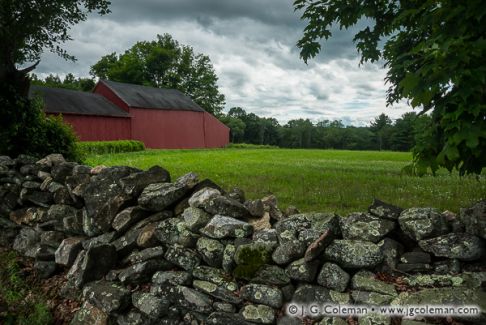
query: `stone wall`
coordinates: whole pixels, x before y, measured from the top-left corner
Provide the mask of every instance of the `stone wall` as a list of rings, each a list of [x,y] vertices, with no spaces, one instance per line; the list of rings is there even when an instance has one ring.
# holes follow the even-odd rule
[[[144,171],[129,167],[90,167],[66,161],[59,155],[51,155],[39,161],[27,156],[15,158],[0,157],[0,244],[33,259],[39,276],[45,279],[65,271],[67,280],[61,294],[81,299],[84,303],[73,319],[72,324],[178,324],[182,323],[233,324],[259,323],[302,324],[302,319],[289,317],[286,308],[288,302],[384,305],[434,304],[479,305],[486,311],[485,273],[486,202],[482,201],[457,215],[430,208],[414,208],[406,210],[375,200],[366,212],[353,213],[345,218],[329,213],[300,213],[293,207],[282,213],[273,196],[257,200],[246,200],[243,191],[236,189],[226,192],[210,180],[200,180],[193,172],[172,181],[168,171],[156,166]],[[346,324],[345,319],[310,315],[303,322],[317,321],[321,324]],[[359,324],[391,324],[391,318],[373,315],[358,319]],[[466,320],[484,324],[484,319]],[[415,324],[404,320],[401,324]]]

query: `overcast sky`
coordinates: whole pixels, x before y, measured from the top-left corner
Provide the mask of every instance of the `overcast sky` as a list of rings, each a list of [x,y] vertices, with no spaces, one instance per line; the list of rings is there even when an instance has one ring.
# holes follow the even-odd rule
[[[77,63],[67,62],[51,53],[45,53],[36,73],[42,76],[50,73],[63,75],[70,73],[80,76],[88,76],[90,67],[104,55],[114,52],[120,53],[132,46],[135,42],[143,40],[154,40],[157,34],[169,33],[182,44],[193,46],[195,51],[209,56],[219,78],[220,91],[226,96],[226,110],[236,105],[260,116],[275,117],[282,123],[295,118],[308,118],[314,121],[340,119],[346,124],[362,125],[367,124],[376,116],[383,112],[394,119],[410,109],[404,104],[386,108],[385,98],[386,86],[384,82],[385,70],[378,64],[359,65],[359,59],[352,40],[355,30],[335,31],[332,40],[326,42],[320,54],[307,65],[300,59],[296,43],[301,36],[305,25],[298,12],[294,12],[291,0],[112,0],[111,13],[105,16],[92,16],[85,22],[73,27],[70,33],[74,40],[63,47],[78,58]]]

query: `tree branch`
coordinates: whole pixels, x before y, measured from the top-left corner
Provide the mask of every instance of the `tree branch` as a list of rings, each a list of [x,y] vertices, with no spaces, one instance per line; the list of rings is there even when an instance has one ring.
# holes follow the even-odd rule
[[[27,74],[35,69],[40,62],[40,60],[39,60],[31,66],[24,69],[18,71],[21,73]]]

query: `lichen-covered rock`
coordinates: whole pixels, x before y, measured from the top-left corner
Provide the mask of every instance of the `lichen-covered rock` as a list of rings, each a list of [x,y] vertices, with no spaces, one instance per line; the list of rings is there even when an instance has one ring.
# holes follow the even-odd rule
[[[116,324],[119,325],[142,325],[149,324],[150,321],[141,313],[136,309],[131,309],[128,313],[119,315],[116,317]]]
[[[209,315],[206,321],[207,324],[216,325],[225,325],[229,324],[236,325],[249,325],[253,323],[248,322],[239,314],[232,313],[228,312],[215,311]]]
[[[275,226],[275,228],[279,234],[287,230],[292,231],[300,232],[308,229],[312,229],[317,231],[321,233],[328,229],[332,230],[334,234],[340,234],[339,223],[339,218],[336,214],[316,213],[308,213],[306,214],[299,214],[290,216],[279,221]]]
[[[249,284],[242,287],[240,291],[240,296],[244,299],[257,304],[261,304],[269,306],[273,308],[281,308],[283,304],[283,297],[282,293],[280,289],[265,285],[259,284]]]
[[[190,273],[183,271],[159,271],[154,274],[152,278],[152,283],[160,285],[180,285],[189,286],[192,282],[192,277]]]
[[[132,265],[120,271],[118,275],[118,279],[123,283],[130,284],[139,284],[150,281],[154,273],[158,271],[165,271],[170,270],[174,266],[166,260],[158,259],[152,259]]]
[[[411,252],[407,252],[401,255],[400,257],[400,261],[401,263],[414,264],[418,263],[429,264],[431,263],[431,258],[430,254],[424,252],[418,251],[415,251]]]
[[[288,265],[286,269],[287,274],[291,279],[302,282],[313,282],[316,276],[318,269],[319,265],[319,261],[315,260],[313,261],[307,262],[302,258],[295,261]]]
[[[46,208],[41,208],[32,207],[20,209],[10,212],[9,217],[10,215],[10,220],[14,222],[18,225],[33,225],[36,223],[41,223],[54,219],[49,219],[49,217]]]
[[[462,224],[464,224],[466,233],[480,237],[486,240],[486,200],[482,200],[475,204],[469,208],[460,210],[460,220]]]
[[[262,200],[248,200],[250,201],[245,201],[244,205],[247,209],[251,216],[256,217],[261,217],[264,215],[265,211],[264,206]]]
[[[360,271],[354,275],[351,282],[351,287],[356,290],[375,292],[383,294],[392,296],[396,296],[397,292],[394,285],[386,283],[375,278],[375,274],[371,272],[367,271]]]
[[[252,283],[259,283],[269,285],[280,286],[284,286],[290,283],[290,278],[287,274],[284,269],[278,266],[272,265],[264,265],[260,267],[251,280]]]
[[[287,241],[280,244],[275,250],[272,255],[272,258],[275,263],[280,265],[284,265],[289,263],[304,256],[306,247],[303,242],[296,240],[291,241]]]
[[[140,231],[136,240],[136,244],[140,247],[145,248],[151,247],[159,245],[159,241],[156,236],[158,223],[160,222],[154,222],[148,224],[140,229]]]
[[[362,317],[358,318],[359,320],[359,324],[362,325],[390,325],[391,323],[391,318],[388,316],[375,313],[368,313],[368,314]]]
[[[223,254],[222,267],[224,271],[228,272],[232,272],[236,265],[234,258],[235,253],[236,251],[236,247],[232,244],[227,244],[225,247]]]
[[[192,272],[192,276],[196,279],[207,281],[211,282],[226,289],[230,291],[234,291],[238,290],[238,284],[232,280],[232,276],[229,274],[219,269],[206,266],[196,266]]]
[[[17,236],[14,241],[13,245],[13,249],[21,254],[25,255],[28,251],[34,249],[36,245],[40,239],[40,233],[31,228],[22,228]]]
[[[85,239],[82,237],[70,237],[63,240],[60,245],[57,249],[55,253],[55,262],[58,264],[70,267],[74,262],[78,254],[82,249],[82,241]]]
[[[246,237],[252,234],[253,230],[252,226],[246,222],[229,217],[221,215],[215,215],[205,227],[200,230],[201,233],[209,237],[217,239],[227,238],[229,237],[238,238]]]
[[[88,302],[84,302],[81,308],[75,313],[73,318],[70,324],[73,325],[108,325],[109,316],[99,308],[94,306]]]
[[[369,207],[368,209],[369,213],[380,218],[388,219],[393,220],[397,220],[403,210],[402,208],[389,204],[375,198],[373,202]]]
[[[295,291],[291,300],[296,303],[313,303],[323,301],[331,301],[330,293],[329,289],[323,287],[318,285],[305,284],[299,286]]]
[[[373,215],[362,213],[352,213],[347,217],[341,219],[341,226],[342,234],[344,239],[356,239],[370,241],[376,243],[380,240],[395,228],[395,222],[388,220],[372,216]]]
[[[165,251],[163,247],[162,246],[158,246],[156,247],[146,248],[146,249],[139,251],[134,251],[125,258],[123,259],[123,263],[126,264],[134,264],[146,261],[152,259],[159,259],[163,258]]]
[[[52,276],[56,271],[56,263],[53,261],[42,261],[38,260],[34,262],[34,268],[36,271],[36,275],[41,279],[46,279]]]
[[[188,193],[189,189],[185,185],[177,183],[155,183],[150,185],[146,186],[138,199],[138,204],[145,209],[152,211],[162,211],[174,204],[180,200]]]
[[[144,210],[137,206],[133,207],[130,207],[123,210],[116,215],[112,223],[112,227],[119,233],[124,233],[133,225],[147,216],[148,212]]]
[[[253,240],[257,242],[261,242],[265,244],[274,248],[278,246],[278,238],[277,233],[275,229],[262,229],[264,230],[255,231],[253,234]]]
[[[167,245],[178,244],[185,247],[195,247],[197,240],[199,236],[195,234],[188,230],[184,222],[179,218],[170,218],[160,222],[157,227],[156,231],[156,235],[159,241]]]
[[[225,196],[219,195],[214,195],[215,191],[214,190],[210,191],[206,191],[204,195],[204,200],[202,200],[201,195],[198,195],[198,201],[190,199],[189,202],[190,206],[198,207],[213,215],[217,214],[227,216],[232,218],[241,219],[246,218],[250,216],[249,212],[243,204],[236,200]]]
[[[364,268],[371,268],[380,264],[383,260],[383,254],[379,246],[371,242],[356,240],[335,240],[332,244],[327,247],[325,251],[325,257],[329,260],[334,262],[345,268],[355,269]]]
[[[485,252],[485,245],[483,240],[473,235],[462,233],[451,233],[434,238],[419,241],[419,245],[424,251],[429,252],[438,257],[445,257],[453,259],[457,259],[467,261],[473,261],[479,259]]]
[[[123,189],[125,193],[131,196],[139,196],[145,187],[151,184],[156,183],[165,183],[170,182],[170,175],[168,171],[163,168],[159,166],[154,166],[146,171],[142,171],[133,173],[127,176],[120,179],[120,184]]]
[[[240,245],[237,247],[234,256],[234,260],[237,265],[233,272],[234,276],[238,278],[250,280],[261,267],[271,261],[272,248],[263,243],[257,242],[252,242],[252,243]]]
[[[198,208],[191,207],[187,207],[184,211],[182,215],[184,219],[186,225],[189,230],[194,231],[198,231],[202,228],[207,225],[207,223],[211,220],[212,216],[203,210]]]
[[[400,226],[404,233],[408,235],[411,238],[417,241],[423,239],[439,236],[448,232],[448,226],[445,217],[439,213],[438,209],[428,208],[412,208],[402,211],[398,219]]]
[[[193,287],[198,290],[207,294],[217,299],[233,304],[237,304],[241,303],[242,299],[233,291],[228,290],[223,287],[218,285],[211,282],[199,280],[193,280]]]
[[[323,265],[318,275],[317,279],[317,283],[327,288],[340,292],[344,292],[346,289],[350,279],[350,275],[341,268],[336,264],[327,262]]]
[[[185,286],[177,286],[173,287],[167,287],[167,296],[172,304],[185,309],[200,313],[207,314],[211,313],[213,310],[213,299],[206,294]]]
[[[376,306],[385,305],[389,305],[392,300],[396,298],[396,294],[394,296],[382,294],[375,292],[366,291],[358,290],[353,290],[351,293],[353,300],[356,304],[372,305]]]
[[[214,198],[218,196],[222,196],[220,190],[210,187],[205,187],[193,193],[188,202],[191,207],[198,208],[202,208],[207,205],[208,205],[210,201]]]
[[[225,246],[217,240],[204,237],[198,239],[196,246],[196,250],[201,256],[204,262],[210,266],[217,267],[221,267],[222,265],[223,257]]]
[[[241,309],[240,313],[245,320],[255,323],[268,324],[272,324],[275,320],[275,311],[271,307],[264,305],[252,305],[250,304],[245,306]]]
[[[129,290],[113,282],[103,281],[96,282],[92,282],[86,285],[83,289],[83,298],[93,305],[99,308],[108,314],[126,309],[130,305],[131,294]]]
[[[193,269],[200,264],[201,261],[199,255],[191,249],[185,248],[179,245],[173,245],[168,248],[165,255],[165,259],[173,264],[178,266],[187,271],[192,272]]]
[[[166,299],[157,297],[149,293],[141,292],[135,292],[132,296],[132,302],[135,307],[144,314],[151,320],[155,320],[167,315],[169,310],[169,306],[170,302]]]
[[[399,260],[399,256],[403,254],[404,248],[400,243],[392,239],[388,238],[385,238],[376,244],[379,246],[383,256],[384,256],[383,263],[380,265],[379,270],[385,272],[391,272],[396,269]]]

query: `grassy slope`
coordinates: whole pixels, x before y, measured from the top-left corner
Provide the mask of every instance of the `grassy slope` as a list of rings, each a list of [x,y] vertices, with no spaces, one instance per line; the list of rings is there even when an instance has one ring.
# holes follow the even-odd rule
[[[143,152],[89,156],[86,162],[91,165],[127,165],[145,169],[157,164],[169,170],[174,178],[190,171],[197,172],[201,178],[210,178],[227,189],[237,186],[243,189],[249,198],[260,198],[269,193],[275,194],[279,200],[280,206],[284,208],[289,205],[294,205],[302,211],[333,211],[343,214],[354,211],[364,211],[375,196],[405,208],[415,206],[431,206],[456,212],[462,207],[467,206],[479,199],[486,198],[486,185],[484,181],[479,182],[472,178],[463,178],[443,172],[437,177],[426,177],[420,178],[401,175],[401,168],[410,162],[411,157],[410,153],[322,150],[252,149],[217,149],[215,150],[150,150]]]

